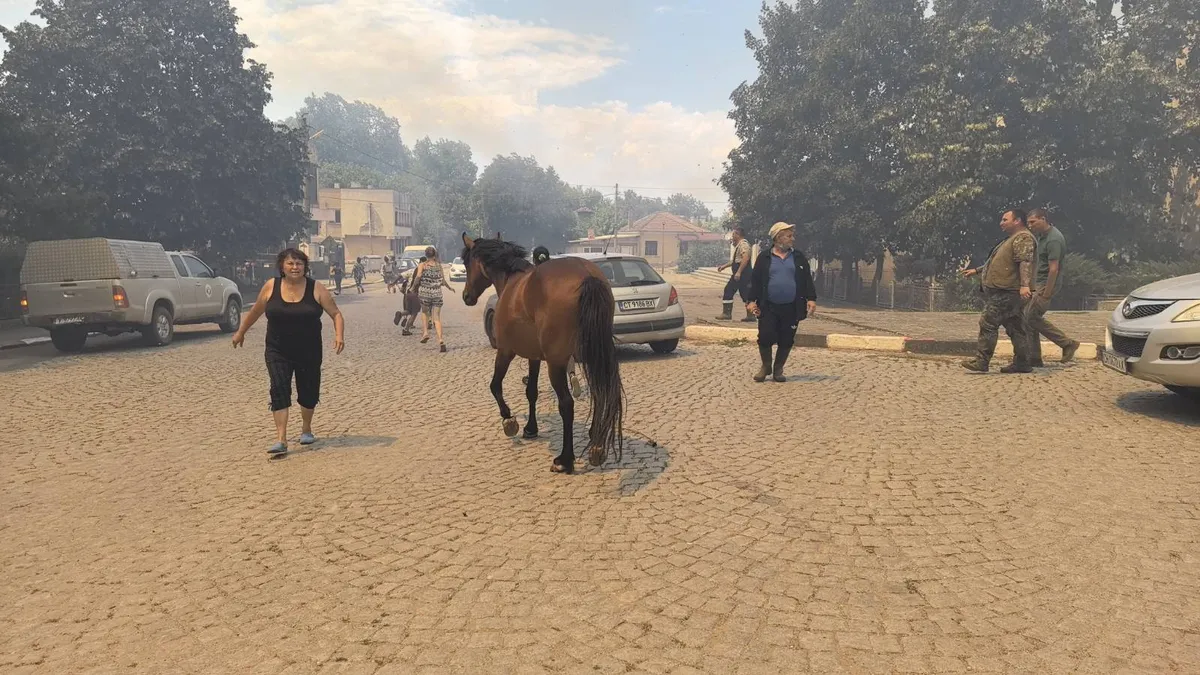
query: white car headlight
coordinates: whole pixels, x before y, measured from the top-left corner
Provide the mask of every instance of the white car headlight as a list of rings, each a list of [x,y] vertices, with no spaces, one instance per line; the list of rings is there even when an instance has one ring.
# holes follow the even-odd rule
[[[1185,322],[1200,321],[1200,302],[1197,302],[1182,312],[1173,319],[1172,322]]]

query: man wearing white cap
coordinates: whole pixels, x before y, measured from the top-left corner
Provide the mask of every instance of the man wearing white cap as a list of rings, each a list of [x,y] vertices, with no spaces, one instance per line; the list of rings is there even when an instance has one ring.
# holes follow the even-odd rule
[[[816,310],[816,291],[805,253],[793,249],[795,225],[777,221],[770,229],[769,236],[773,245],[759,255],[753,268],[751,284],[748,290],[747,309],[758,317],[758,342],[762,366],[753,379],[757,382],[764,382],[769,375],[777,382],[786,381],[783,370],[793,344],[798,323]],[[778,345],[773,359],[771,348]]]

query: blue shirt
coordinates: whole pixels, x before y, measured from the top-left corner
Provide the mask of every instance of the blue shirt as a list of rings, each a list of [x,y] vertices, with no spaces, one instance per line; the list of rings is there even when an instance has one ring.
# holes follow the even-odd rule
[[[790,304],[795,302],[797,293],[795,260],[794,251],[789,251],[782,259],[772,251],[767,288],[767,298],[769,302],[777,304]]]

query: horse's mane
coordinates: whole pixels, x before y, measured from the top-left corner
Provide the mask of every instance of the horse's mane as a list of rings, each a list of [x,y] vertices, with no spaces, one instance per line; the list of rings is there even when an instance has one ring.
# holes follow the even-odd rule
[[[497,240],[480,238],[475,240],[472,247],[464,247],[461,256],[465,262],[472,256],[477,257],[485,269],[502,271],[506,273],[514,273],[529,269],[532,265],[526,258],[527,253],[524,248],[516,244]]]

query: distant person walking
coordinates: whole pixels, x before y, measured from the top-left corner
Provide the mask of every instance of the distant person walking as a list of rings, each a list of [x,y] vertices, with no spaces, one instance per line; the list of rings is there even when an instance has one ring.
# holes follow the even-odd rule
[[[345,275],[344,268],[342,263],[334,263],[331,269],[331,275],[335,284],[335,294],[340,295],[342,288],[342,283]]]
[[[423,315],[421,344],[429,341],[429,320],[431,319],[436,332],[440,352],[447,352],[443,336],[443,326],[441,318],[441,309],[443,305],[442,287],[454,291],[447,281],[436,250],[433,246],[425,248],[426,260],[419,264],[413,275],[416,281]]]
[[[365,266],[361,257],[358,257],[352,269],[352,273],[358,293],[364,293],[363,281],[366,273]]]
[[[762,366],[753,379],[757,382],[764,382],[770,375],[777,383],[786,381],[783,371],[794,342],[799,322],[815,312],[817,294],[805,253],[793,249],[795,226],[778,221],[769,230],[772,247],[760,253],[753,267],[751,283],[749,287],[747,309],[758,318],[758,343]],[[772,360],[772,346],[778,347]]]
[[[1044,335],[1062,350],[1061,363],[1068,363],[1072,361],[1080,345],[1078,341],[1071,339],[1061,330],[1045,318],[1053,297],[1061,285],[1062,264],[1066,251],[1065,236],[1050,222],[1046,208],[1036,208],[1029,213],[1028,224],[1037,241],[1037,265],[1033,297],[1026,303],[1025,318],[1030,346],[1029,350],[1030,366],[1043,367],[1040,336]]]
[[[1001,368],[1002,373],[1031,373],[1028,336],[1024,314],[1026,301],[1032,297],[1036,248],[1035,238],[1028,228],[1026,213],[1018,208],[1004,213],[1000,227],[1008,237],[994,248],[982,267],[963,270],[962,274],[967,277],[980,276],[985,305],[981,315],[976,357],[962,362],[964,368],[977,372],[988,372],[998,339],[999,327],[1004,326],[1013,344],[1014,356],[1012,364]]]
[[[728,268],[732,268],[731,277],[724,289],[722,315],[716,318],[720,320],[732,320],[732,314],[735,294],[739,296],[744,304],[748,302],[747,291],[751,278],[751,246],[745,238],[743,227],[736,227],[732,232],[731,240],[734,246],[729,262],[718,267],[719,272]],[[742,322],[752,322],[757,319],[748,308]]]
[[[261,290],[255,303],[232,340],[234,349],[243,345],[246,333],[264,313],[267,317],[265,359],[270,382],[270,404],[277,432],[277,442],[268,449],[269,454],[275,456],[288,452],[287,435],[289,412],[292,402],[292,381],[294,376],[297,395],[296,400],[301,409],[302,429],[299,439],[300,445],[308,445],[317,441],[311,427],[314,411],[319,399],[323,351],[321,335],[323,311],[333,319],[335,332],[334,352],[340,354],[344,347],[344,319],[328,289],[308,276],[309,261],[305,253],[289,247],[277,255],[278,278],[268,280]]]

